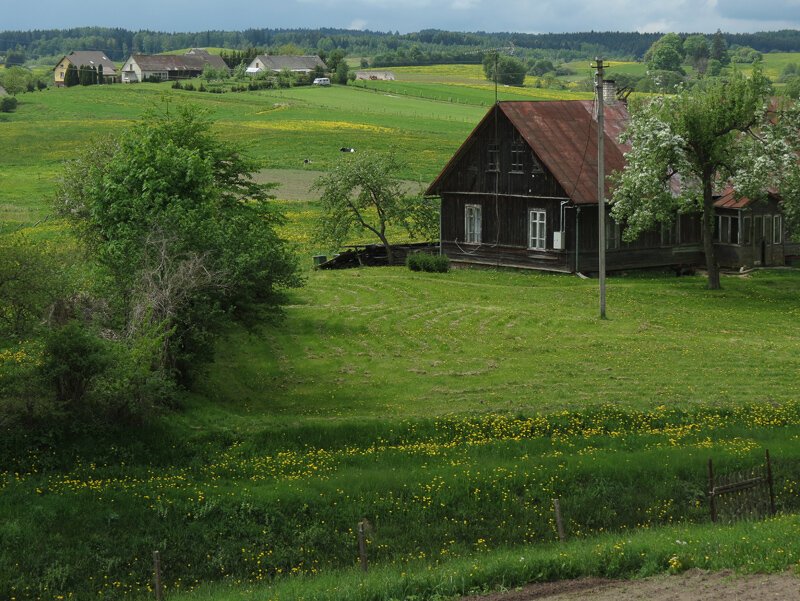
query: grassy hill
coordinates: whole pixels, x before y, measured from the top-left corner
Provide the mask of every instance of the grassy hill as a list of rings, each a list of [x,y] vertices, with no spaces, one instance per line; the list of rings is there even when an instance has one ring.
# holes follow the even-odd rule
[[[172,90],[167,83],[53,89],[21,95],[17,112],[1,117],[0,140],[4,151],[0,157],[0,176],[6,184],[0,187],[0,213],[4,226],[37,221],[46,211],[46,199],[58,174],[60,162],[72,157],[79,146],[96,137],[118,132],[149,110],[165,110],[167,104],[190,104],[211,112],[221,136],[244,144],[268,168],[303,168],[307,158],[315,170],[325,170],[340,157],[339,148],[345,146],[362,150],[395,148],[411,165],[405,178],[427,182],[431,180],[485,111],[485,107],[462,103],[436,103],[417,98],[372,93],[350,87],[310,88],[242,93],[213,94]]]
[[[773,454],[778,508],[789,515],[800,509],[800,435],[798,306],[799,272],[787,270],[724,278],[722,292],[706,292],[699,277],[632,276],[609,279],[608,321],[597,320],[596,283],[564,276],[466,269],[433,276],[392,268],[308,273],[305,287],[290,294],[283,320],[229,330],[217,348],[217,359],[179,407],[145,429],[79,436],[55,450],[42,439],[24,450],[3,448],[0,488],[0,599],[148,598],[154,548],[161,552],[170,597],[218,580],[226,586],[196,593],[199,598],[313,598],[384,598],[461,594],[485,586],[594,573],[627,576],[693,567],[780,570],[800,560],[796,518],[716,535],[706,527],[706,463],[710,455],[723,473],[757,465],[768,447]],[[308,232],[319,208],[305,185],[340,158],[339,148],[396,149],[410,162],[405,179],[429,182],[493,102],[494,90],[473,69],[406,69],[398,82],[370,82],[368,91],[353,86],[219,94],[178,91],[162,84],[61,89],[22,95],[18,110],[0,121],[0,223],[3,231],[29,226],[49,213],[47,202],[62,162],[93,137],[117,132],[151,109],[190,103],[212,111],[221,137],[244,142],[267,170],[259,177],[286,182],[278,200],[290,219],[283,231],[307,257],[315,251]],[[357,562],[355,524],[369,520],[369,556],[376,575],[367,581],[349,571]],[[552,498],[561,499],[572,547],[556,549]],[[70,240],[61,223],[48,221],[30,229],[36,234]],[[500,90],[501,100],[547,93],[528,87]],[[675,549],[675,538],[689,541],[686,549]],[[267,592],[257,587],[272,582],[278,587]]]

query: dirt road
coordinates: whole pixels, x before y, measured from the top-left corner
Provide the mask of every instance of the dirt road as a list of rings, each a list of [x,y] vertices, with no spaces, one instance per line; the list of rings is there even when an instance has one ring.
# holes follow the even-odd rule
[[[533,584],[518,590],[481,597],[469,597],[462,600],[499,601],[575,601],[587,599],[595,601],[800,601],[800,577],[792,573],[741,576],[728,572],[709,573],[699,570],[690,570],[682,574],[671,576],[667,575],[632,581],[615,581],[599,579],[583,579],[551,583]]]

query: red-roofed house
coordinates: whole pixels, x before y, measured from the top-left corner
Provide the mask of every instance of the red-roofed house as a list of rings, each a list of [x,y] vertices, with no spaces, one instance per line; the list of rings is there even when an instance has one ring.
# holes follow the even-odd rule
[[[454,262],[569,272],[593,272],[598,269],[597,124],[593,116],[594,102],[590,101],[502,101],[493,106],[430,186],[426,194],[441,197],[441,249]],[[619,225],[606,216],[607,266],[608,271],[636,268],[703,266],[705,258],[702,250],[700,215],[677,215],[675,222],[643,235],[630,244],[622,240]],[[778,264],[798,248],[786,249],[777,203],[748,203],[741,207],[726,207],[719,205],[720,263],[726,267]],[[624,102],[605,107],[605,174],[624,169],[624,152],[629,149],[617,140],[627,124],[628,114]],[[768,221],[773,232],[770,236],[754,233],[744,236],[744,228],[765,228]],[[606,199],[612,196],[606,183]]]

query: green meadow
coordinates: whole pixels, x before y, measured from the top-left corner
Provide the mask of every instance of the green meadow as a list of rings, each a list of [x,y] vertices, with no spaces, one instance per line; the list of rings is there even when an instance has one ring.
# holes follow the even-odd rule
[[[560,275],[469,269],[426,275],[398,267],[312,272],[311,254],[328,253],[310,235],[320,208],[309,185],[340,158],[342,145],[365,151],[395,149],[409,164],[402,176],[410,186],[429,184],[494,100],[494,92],[474,66],[397,69],[398,81],[356,86],[216,94],[172,90],[166,83],[50,90],[22,95],[18,110],[0,120],[0,226],[4,232],[23,227],[44,238],[71,239],[63,224],[48,218],[48,201],[64,160],[95,137],[117,133],[146,113],[189,103],[212,113],[219,136],[242,143],[262,164],[259,180],[278,182],[276,202],[288,219],[282,230],[309,267],[303,288],[289,292],[282,317],[228,330],[217,346],[215,360],[179,406],[142,429],[78,437],[55,449],[38,440],[23,450],[0,443],[0,599],[152,599],[152,552],[159,550],[169,599],[438,599],[537,581],[587,576],[634,577],[692,568],[779,572],[797,564],[800,554],[797,519],[800,485],[800,335],[800,271],[788,269],[724,277],[722,291],[706,291],[703,279],[651,273],[609,277],[607,321],[597,319],[597,282]],[[765,522],[710,527],[705,466],[711,456],[722,474],[761,464],[765,448],[772,452],[778,517]],[[370,575],[358,574],[357,523],[366,518]],[[560,499],[570,543],[558,546],[552,499]],[[499,91],[500,97],[533,99],[549,92],[531,87]],[[22,360],[4,340],[0,361]]]
[[[0,182],[0,215],[4,216],[4,225],[36,222],[47,212],[47,195],[57,178],[61,162],[74,156],[79,147],[100,136],[117,133],[149,110],[167,111],[169,106],[189,104],[210,112],[216,123],[216,130],[221,137],[241,144],[268,169],[301,169],[308,164],[318,171],[324,171],[340,157],[339,147],[353,147],[359,150],[386,150],[393,147],[408,161],[408,171],[400,175],[410,180],[429,182],[483,114],[486,108],[467,104],[435,103],[412,97],[398,97],[339,86],[323,89],[310,87],[258,92],[215,94],[172,90],[168,84],[140,84],[131,86],[95,86],[86,88],[54,89],[21,95],[18,111],[2,117],[0,124]]]

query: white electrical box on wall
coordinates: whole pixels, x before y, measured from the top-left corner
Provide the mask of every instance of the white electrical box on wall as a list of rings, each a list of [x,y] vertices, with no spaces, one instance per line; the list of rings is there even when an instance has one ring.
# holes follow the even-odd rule
[[[559,231],[553,231],[553,248],[556,250],[564,250],[564,233]]]

